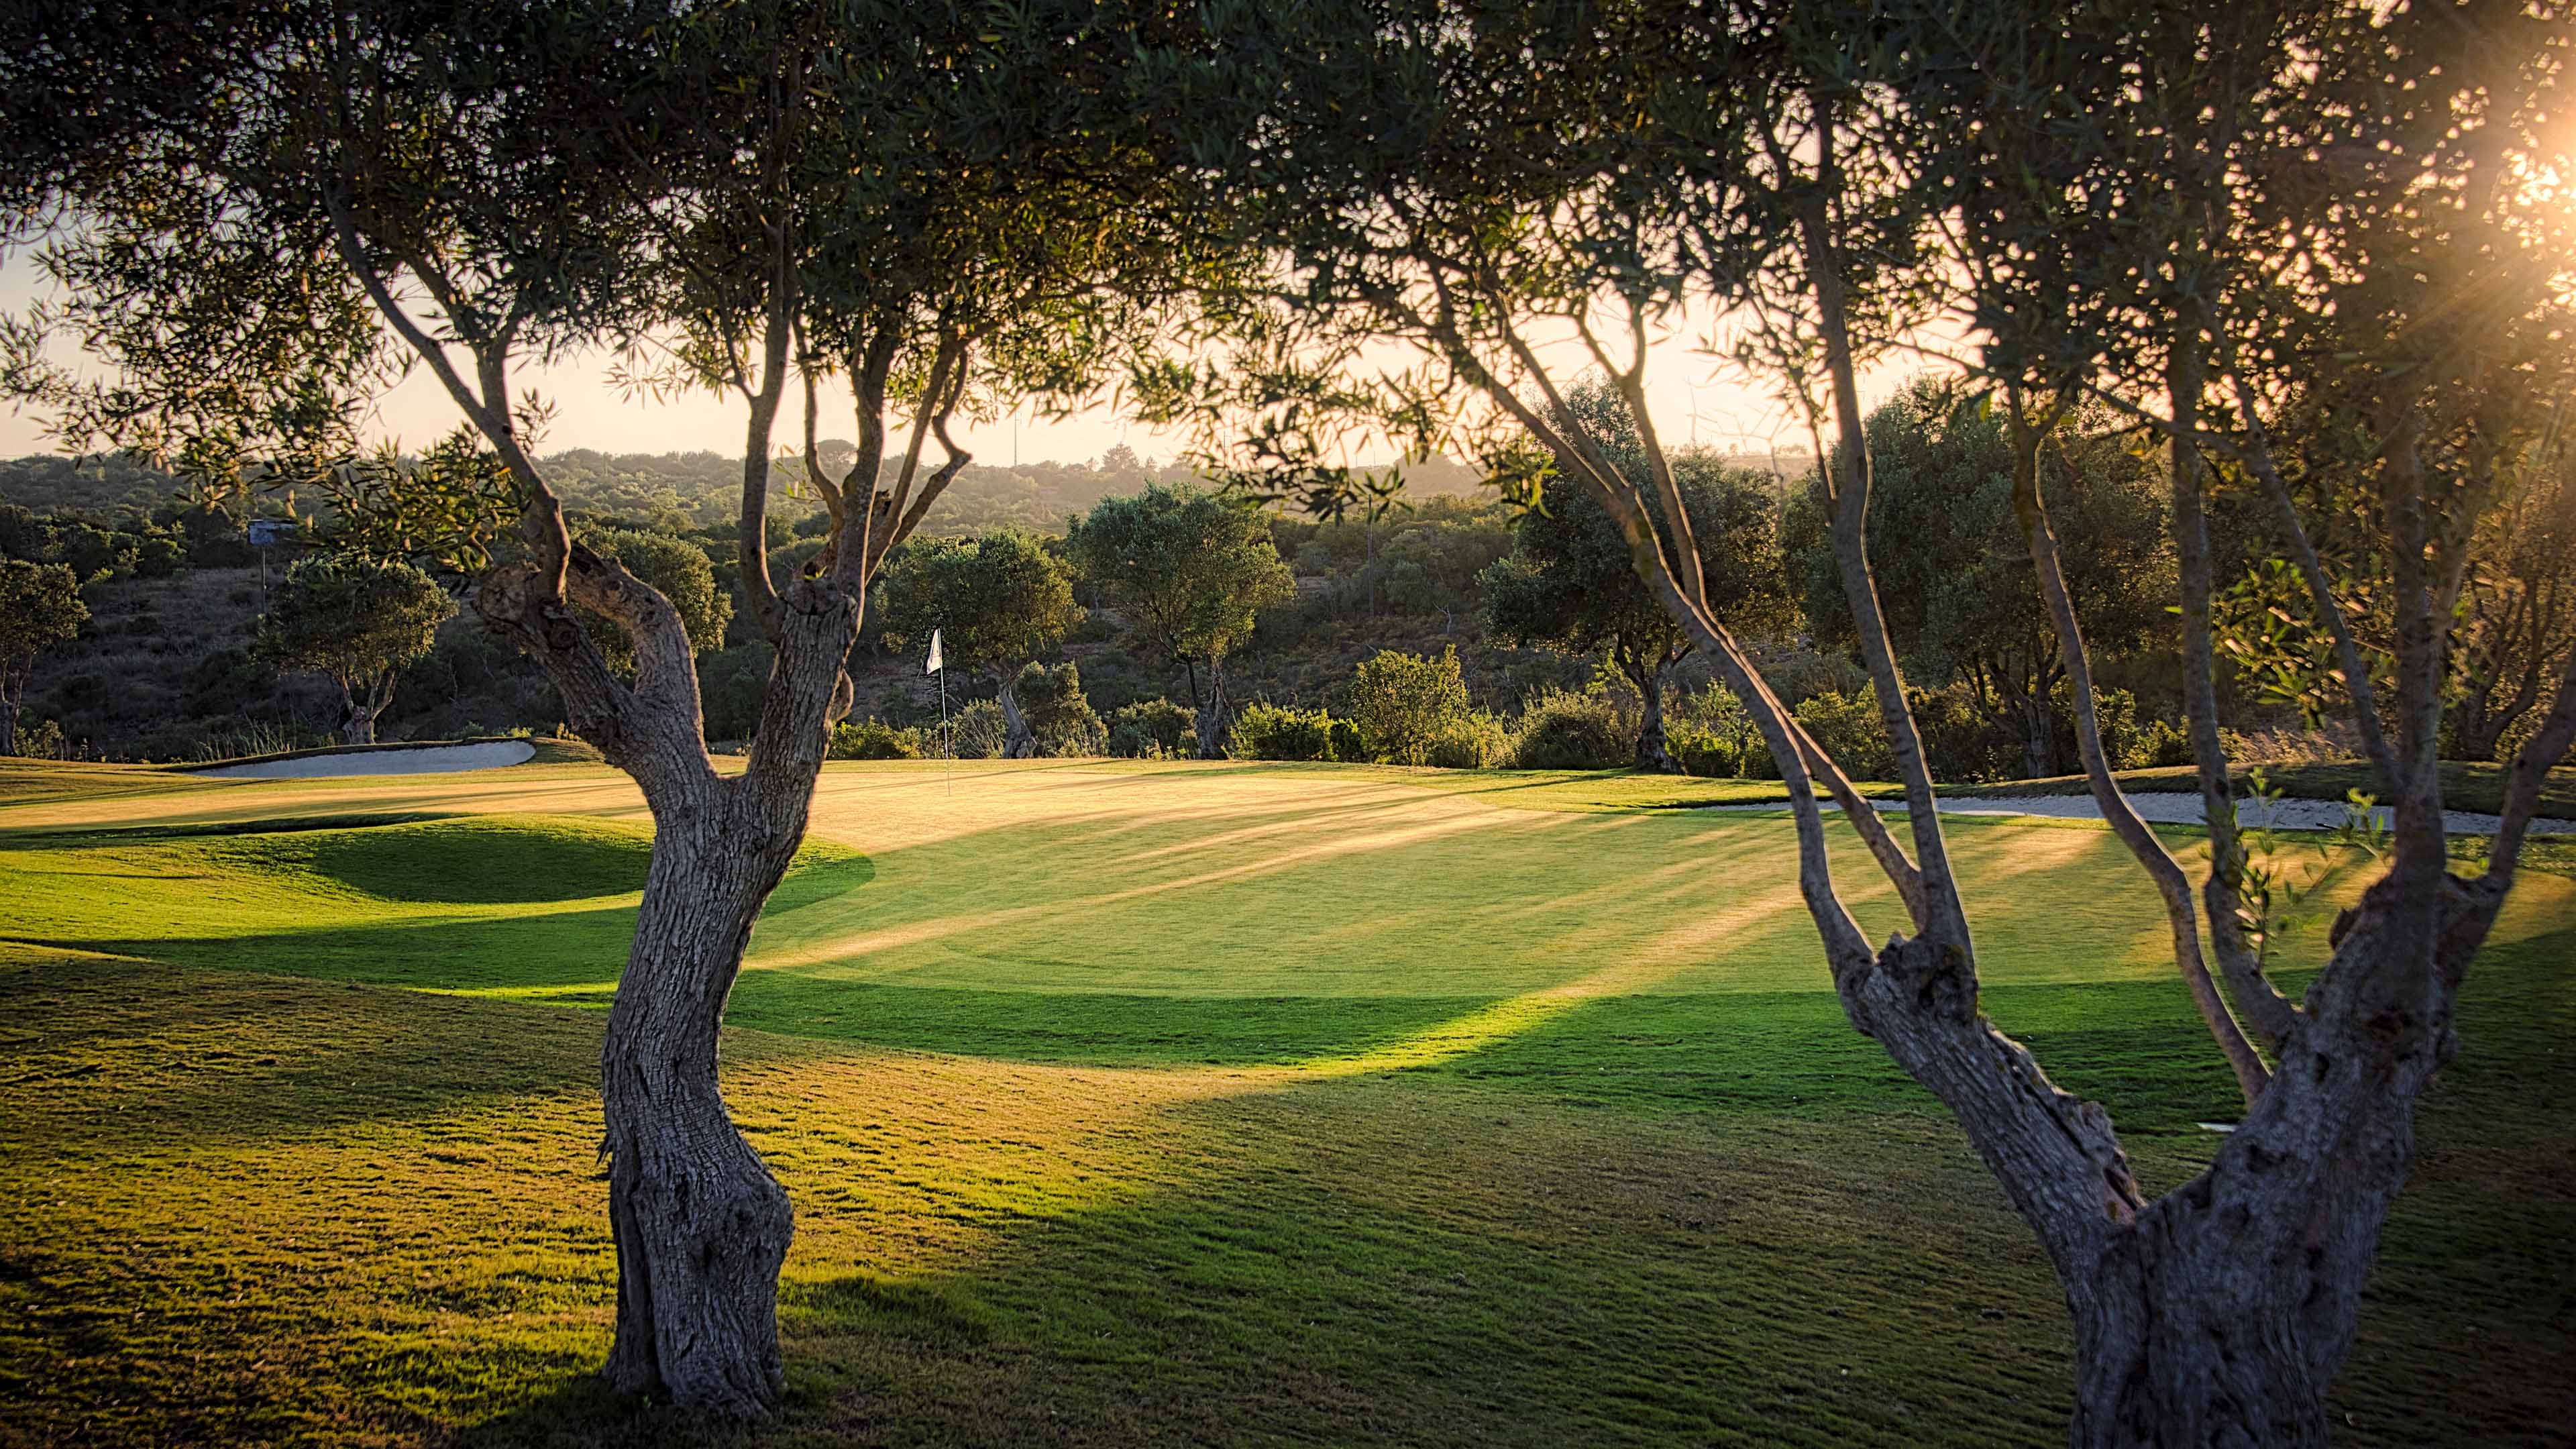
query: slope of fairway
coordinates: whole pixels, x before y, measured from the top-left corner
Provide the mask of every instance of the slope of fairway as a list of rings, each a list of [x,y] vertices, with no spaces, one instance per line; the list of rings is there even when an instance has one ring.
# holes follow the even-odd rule
[[[1624,785],[1320,768],[996,762],[832,767],[816,796],[815,837],[761,922],[727,1035],[727,1095],[799,1210],[784,1304],[797,1410],[765,1443],[1984,1444],[2058,1439],[2067,1395],[2063,1314],[2038,1253],[1939,1109],[1842,1022],[1797,897],[1784,823],[1620,807]],[[630,785],[603,771],[540,766],[442,779],[34,790],[0,820],[0,1442],[706,1443],[705,1428],[603,1404],[587,1389],[614,1295],[597,1171],[596,1048],[650,846]],[[2423,1169],[2400,1210],[2341,1402],[2353,1443],[2548,1442],[2568,1417],[2576,1272],[2576,1062],[2560,1049],[2576,1017],[2576,881],[2538,873],[2520,891],[2463,1004],[2463,1055],[2425,1111]],[[1995,1016],[2070,1086],[2109,1101],[2147,1178],[2169,1185],[2202,1162],[2233,1093],[2158,945],[2152,895],[2098,827],[1984,822],[1955,827]],[[2322,949],[2322,923],[2290,942],[2292,978]],[[1859,893],[1867,925],[1895,925],[1884,891]]]

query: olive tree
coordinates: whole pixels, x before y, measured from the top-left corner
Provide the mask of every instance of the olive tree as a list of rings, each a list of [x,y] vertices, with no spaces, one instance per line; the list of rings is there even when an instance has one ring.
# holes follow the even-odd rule
[[[1422,445],[1480,434],[1494,453],[1525,437],[1618,520],[1636,570],[1744,704],[1788,786],[1802,893],[1848,1019],[1944,1103],[2046,1251],[2065,1291],[2077,1350],[2074,1443],[2317,1444],[2388,1206],[2409,1170],[2414,1103],[2453,1049],[2452,1004],[2506,892],[2547,770],[2576,736],[2576,675],[2561,669],[2547,716],[2509,770],[2501,830],[2479,874],[2449,872],[2435,759],[2453,601],[2502,463],[2537,435],[2567,381],[2569,214],[2539,178],[2569,40],[2562,18],[2511,7],[2266,5],[1888,6],[1785,4],[1473,7],[1391,1],[1236,14],[1228,63],[1207,67],[1201,115],[1242,97],[1208,148],[1277,250],[1268,286],[1218,298],[1235,366],[1170,362],[1140,378],[1161,416],[1251,420],[1205,446],[1250,487],[1329,500],[1352,492],[1319,458],[1345,442],[1317,418],[1332,410]],[[1972,317],[1971,361],[2009,422],[2016,518],[2074,691],[2080,750],[2105,817],[2159,889],[2180,975],[2247,1105],[2207,1170],[2160,1196],[2138,1182],[2105,1106],[2069,1095],[1982,1013],[1977,950],[1873,568],[1869,523],[1873,466],[1859,377],[1952,303]],[[1900,842],[1764,684],[1713,597],[1661,440],[1642,426],[1643,478],[1614,465],[1540,341],[1566,336],[1643,414],[1649,341],[1685,299],[1727,312],[1732,356],[1816,427],[1830,550],[1908,810]],[[2330,959],[2299,1002],[2265,979],[2219,736],[2207,506],[2212,464],[2270,503],[2397,823],[2385,870],[2336,923]],[[2166,438],[2186,693],[2213,848],[2201,890],[2113,787],[2040,467],[2058,427],[2089,398]],[[1813,784],[1831,794],[1903,904],[1910,928],[1873,945],[1836,882]],[[2385,694],[2361,660],[2340,578],[2368,574],[2389,599],[2394,657]],[[1420,349],[1425,377],[1362,367],[1363,347],[1395,339]],[[2273,447],[2284,436],[2336,441],[2305,456]]]
[[[1503,640],[1602,655],[1638,693],[1643,708],[1633,757],[1638,770],[1677,774],[1680,770],[1666,746],[1663,695],[1669,672],[1692,651],[1692,643],[1639,577],[1612,516],[1573,480],[1559,473],[1542,483],[1536,506],[1523,510],[1514,527],[1515,551],[1483,574],[1489,628]],[[1724,592],[1729,615],[1756,636],[1783,632],[1790,618],[1788,582],[1776,527],[1779,487],[1770,475],[1734,468],[1704,450],[1679,451],[1671,461],[1677,490],[1692,519],[1705,570]],[[1625,470],[1643,471],[1635,423],[1606,379],[1589,379],[1570,390],[1569,403],[1592,420],[1608,455]]]
[[[341,715],[337,727],[344,744],[374,744],[376,722],[391,704],[398,674],[432,652],[439,626],[455,612],[455,602],[428,573],[408,563],[371,561],[352,557],[310,557],[294,563],[257,623],[253,654],[280,669],[319,673],[338,690]]]
[[[89,612],[79,593],[77,578],[68,566],[0,558],[0,757],[19,753],[18,718],[36,659],[44,650],[74,638]]]
[[[656,847],[601,1055],[607,1195],[620,1283],[608,1383],[725,1415],[766,1413],[784,1391],[774,1294],[793,1228],[787,1195],[729,1119],[716,1072],[720,1024],[760,910],[799,848],[831,727],[851,706],[845,665],[876,570],[967,462],[949,424],[1028,396],[1082,393],[1140,298],[1185,257],[1188,215],[1161,204],[1169,172],[1145,127],[1163,102],[1128,79],[1139,32],[1094,4],[924,9],[869,0],[767,0],[722,7],[610,0],[476,9],[318,0],[275,7],[267,42],[233,54],[214,124],[137,125],[119,146],[82,148],[49,184],[79,223],[57,233],[46,263],[70,287],[66,321],[111,368],[95,388],[51,380],[67,429],[163,453],[203,473],[322,489],[341,505],[392,498],[448,532],[478,532],[471,606],[544,668],[576,733],[636,780],[656,822]],[[745,768],[720,773],[706,752],[690,633],[674,601],[616,558],[573,537],[533,446],[548,414],[521,376],[531,362],[594,343],[620,350],[622,379],[640,389],[708,388],[737,401],[745,423],[737,540],[746,612],[775,652]],[[365,400],[405,368],[427,373],[470,429],[493,487],[443,489],[348,461]],[[767,558],[770,458],[780,410],[802,392],[808,471],[830,520],[823,550],[792,577],[774,578]],[[846,472],[822,469],[814,441],[821,378],[849,383],[859,444]],[[587,614],[623,634],[633,673],[616,670],[582,621]]]
[[[923,650],[934,630],[940,633],[945,667],[992,673],[1006,726],[1005,756],[1024,759],[1037,753],[1038,740],[1015,692],[1023,667],[1062,641],[1084,614],[1073,601],[1070,575],[1036,538],[1005,530],[974,539],[924,539],[909,544],[889,561],[881,583],[886,639],[896,649]]]
[[[2020,745],[2020,773],[2034,778],[2060,775],[2058,697],[2067,677],[2054,628],[2033,604],[2037,587],[2015,502],[2015,470],[2006,412],[1952,378],[1918,377],[1866,417],[1874,473],[1868,529],[1907,543],[1874,556],[1889,631],[1908,676],[1927,684],[1958,684],[1987,722]],[[2058,422],[2042,456],[2063,528],[2059,565],[2093,648],[2123,655],[2143,647],[2165,621],[2175,582],[2161,472],[2109,410],[2095,403]],[[1855,641],[1825,515],[1824,480],[1813,474],[1790,502],[1784,528],[1790,568],[1798,578],[1811,635],[1821,644],[1850,647]]]
[[[1187,671],[1200,758],[1218,757],[1228,721],[1221,671],[1224,658],[1251,638],[1258,611],[1294,597],[1294,579],[1261,516],[1239,503],[1195,488],[1154,485],[1139,495],[1104,499],[1071,530],[1066,549],[1081,574],[1127,615],[1130,633],[1154,651],[1182,663]]]

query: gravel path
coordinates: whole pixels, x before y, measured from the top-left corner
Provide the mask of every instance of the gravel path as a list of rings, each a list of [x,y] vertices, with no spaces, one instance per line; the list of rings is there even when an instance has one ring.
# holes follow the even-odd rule
[[[1995,816],[2025,816],[2101,820],[2101,811],[2089,795],[2026,796],[1940,799],[1942,813]],[[2291,830],[2325,830],[2341,826],[2349,816],[2343,802],[2285,798],[2274,802],[2251,800],[2237,802],[2240,825]],[[2192,792],[2149,792],[2125,797],[2142,818],[2151,823],[2198,824],[2205,820],[2200,797]],[[2492,835],[2499,829],[2499,816],[2467,811],[2445,811],[2445,828],[2451,834]],[[2576,820],[2543,818],[2532,821],[2531,834],[2576,834]],[[1779,811],[1788,808],[1786,799],[1774,802],[1710,806],[1717,810]],[[1874,801],[1882,811],[1901,813],[1906,809],[1902,800]],[[2383,827],[2390,823],[2391,811],[2382,805],[2373,812]]]
[[[535,747],[527,740],[500,740],[421,749],[387,749],[342,752],[214,768],[194,773],[213,778],[278,779],[347,776],[382,776],[470,771],[524,763],[535,755]]]

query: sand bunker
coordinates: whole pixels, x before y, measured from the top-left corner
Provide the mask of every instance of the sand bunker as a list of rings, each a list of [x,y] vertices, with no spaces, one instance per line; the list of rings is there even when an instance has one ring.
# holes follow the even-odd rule
[[[530,760],[536,749],[527,740],[497,740],[411,749],[376,749],[312,755],[212,768],[194,773],[213,778],[276,779],[346,776],[381,776],[457,772],[516,765]]]

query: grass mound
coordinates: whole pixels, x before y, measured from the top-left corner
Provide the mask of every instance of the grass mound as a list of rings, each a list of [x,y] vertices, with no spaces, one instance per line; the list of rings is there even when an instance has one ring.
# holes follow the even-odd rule
[[[563,817],[477,817],[272,839],[290,851],[298,843],[310,843],[303,862],[315,871],[371,895],[391,901],[494,904],[563,901],[624,894],[642,889],[650,860],[652,832],[631,825]]]

